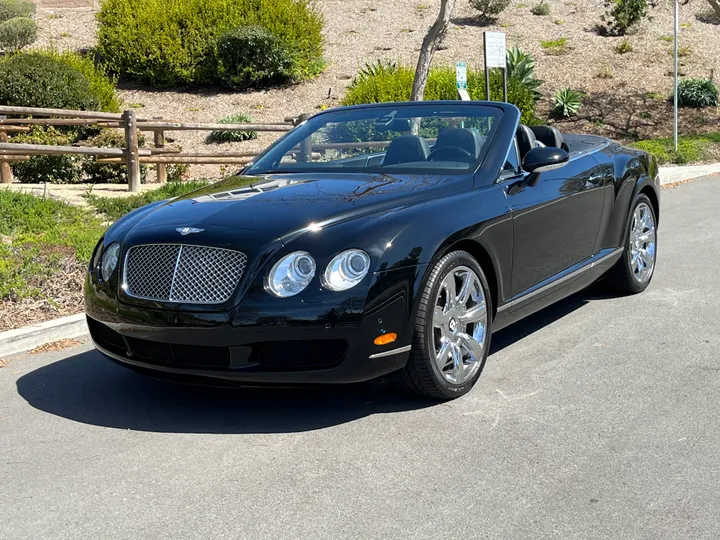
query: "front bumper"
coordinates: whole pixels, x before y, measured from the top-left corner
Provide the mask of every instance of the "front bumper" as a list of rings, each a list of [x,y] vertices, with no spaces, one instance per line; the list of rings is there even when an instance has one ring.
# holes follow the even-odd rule
[[[192,312],[180,310],[156,309],[123,303],[104,293],[89,280],[86,284],[86,310],[91,337],[98,350],[116,362],[141,372],[172,378],[182,378],[192,382],[223,381],[254,384],[281,384],[350,383],[370,380],[403,368],[408,359],[412,334],[410,319],[411,296],[406,286],[388,290],[369,306],[366,302],[367,289],[356,297],[303,299],[286,302],[282,309],[246,298],[239,306],[224,312]],[[395,332],[399,339],[383,347],[372,343],[377,336],[388,332]]]

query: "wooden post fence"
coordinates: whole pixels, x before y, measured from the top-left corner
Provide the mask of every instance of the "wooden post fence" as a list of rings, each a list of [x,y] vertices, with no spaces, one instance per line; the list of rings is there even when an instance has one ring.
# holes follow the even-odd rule
[[[167,164],[163,163],[157,163],[156,168],[157,179],[158,183],[163,184],[167,183]],[[164,130],[160,129],[154,130],[154,142],[155,148],[164,148],[165,144],[165,139]],[[162,117],[153,117],[154,120],[162,120]]]
[[[135,109],[128,110],[121,114],[90,111],[18,107],[0,105],[0,114],[14,115],[10,119],[0,115],[0,182],[9,184],[12,180],[9,162],[25,161],[36,155],[66,155],[95,156],[97,163],[111,163],[128,166],[128,191],[139,192],[141,187],[140,164],[156,164],[158,183],[167,182],[167,166],[174,163],[245,165],[257,156],[256,151],[233,151],[221,153],[183,152],[179,148],[167,147],[165,133],[169,131],[191,130],[204,131],[222,130],[228,131],[286,132],[308,119],[307,114],[285,118],[284,122],[252,124],[189,123],[167,120],[157,117],[150,119],[138,118]],[[125,148],[101,148],[95,147],[8,143],[7,132],[28,132],[33,125],[46,126],[95,126],[103,128],[119,128],[124,130]],[[298,145],[298,153],[293,152],[293,159],[304,161],[319,159],[322,155],[314,151],[312,141],[308,138]],[[138,139],[140,131],[154,132],[154,147],[140,149]],[[23,118],[17,116],[32,116],[32,118]]]
[[[128,171],[129,192],[139,192],[141,182],[138,138],[137,131],[137,112],[133,109],[129,109],[124,112],[123,119],[125,126],[126,160]]]

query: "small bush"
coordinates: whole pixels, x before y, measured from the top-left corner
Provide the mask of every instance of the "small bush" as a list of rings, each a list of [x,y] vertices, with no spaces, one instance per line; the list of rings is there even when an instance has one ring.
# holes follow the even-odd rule
[[[551,14],[551,8],[549,4],[545,2],[541,2],[531,7],[531,14],[538,16],[546,16]]]
[[[604,0],[605,8],[605,12],[601,17],[605,27],[601,27],[605,33],[612,35],[623,35],[627,33],[643,19],[647,13],[648,7],[647,0]]]
[[[19,17],[29,18],[33,16],[35,12],[35,5],[29,0],[0,0],[0,22],[2,22]]]
[[[684,107],[701,108],[706,107],[717,106],[719,101],[719,94],[717,86],[710,79],[700,79],[688,78],[679,82],[678,87],[678,105]]]
[[[679,46],[677,51],[678,57],[684,57],[688,56],[692,54],[692,50],[691,47],[687,46]],[[669,55],[674,56],[674,49],[670,49],[668,52]]]
[[[166,168],[166,178],[168,182],[178,183],[184,181],[188,175],[188,171],[191,165],[187,164],[168,164]]]
[[[625,54],[633,51],[633,46],[628,38],[624,38],[617,43],[614,49],[616,53],[621,54]]]
[[[90,60],[79,57],[73,53],[37,52],[19,52],[0,62],[0,103],[13,106],[56,108],[87,110],[118,110],[119,106],[114,93],[114,82],[107,78],[101,70],[97,70]]]
[[[216,39],[232,29],[246,25],[263,27],[273,34],[291,54],[294,62],[293,75],[299,79],[305,79],[317,75],[323,68],[323,17],[309,0],[185,0],[181,2],[169,2],[165,0],[104,0],[99,13],[98,50],[112,71],[141,80],[153,86],[169,86],[179,84],[200,84],[206,82],[206,57]]]
[[[81,182],[81,160],[78,156],[60,155],[39,155],[30,157],[28,161],[11,163],[13,174],[20,183],[41,183],[46,182],[56,184],[69,184]],[[39,127],[33,127],[30,132],[13,136],[11,142],[15,143],[30,144],[55,145],[66,146],[71,144],[72,140],[70,136],[52,127],[45,128]]]
[[[603,64],[596,75],[596,78],[603,79],[609,79],[613,78],[614,74],[613,70],[611,66],[607,64]]]
[[[268,30],[258,26],[242,26],[225,32],[212,44],[207,56],[205,78],[210,82],[218,82],[232,89],[242,90],[252,87],[256,88],[285,83],[294,79],[296,71],[294,58],[288,49],[277,36]]]
[[[541,46],[546,54],[550,55],[557,56],[564,54],[568,52],[567,38],[563,37],[554,40],[540,41]]]
[[[373,75],[363,75],[355,78],[348,89],[343,101],[344,105],[401,101],[407,101],[410,97],[414,75],[414,67],[394,65],[376,69]],[[446,66],[431,69],[425,92],[425,100],[453,100],[457,98],[454,67]],[[508,101],[516,105],[521,111],[523,123],[531,124],[537,121],[535,117],[536,105],[533,91],[514,78],[508,78]],[[472,100],[485,100],[485,82],[483,70],[475,70],[468,68],[468,92]],[[498,71],[493,71],[490,78],[491,98],[497,100],[502,99],[502,74]]]
[[[510,4],[510,0],[469,0],[470,6],[479,12],[479,17],[481,21],[486,21],[491,19],[505,10]]]
[[[553,100],[553,109],[555,113],[565,118],[576,115],[582,107],[582,99],[584,95],[582,92],[576,91],[569,88],[557,90]]]
[[[98,163],[96,156],[89,156],[82,161],[82,172],[85,176],[84,180],[90,183],[111,184],[127,184],[129,181],[127,170],[127,166],[119,164]],[[110,130],[104,130],[98,135],[82,142],[82,146],[91,147],[121,148],[125,147],[125,141],[124,134],[118,131]],[[141,184],[146,181],[148,166],[142,163],[140,166],[141,180]],[[139,141],[141,147],[144,141]]]
[[[37,24],[33,19],[26,17],[17,17],[0,23],[0,47],[9,50],[18,50],[34,42],[37,36]]]
[[[257,138],[257,132],[253,131],[212,131],[207,138],[207,142],[240,142]],[[251,123],[253,119],[249,116],[241,113],[228,116],[220,120],[219,123],[226,124],[238,124]]]

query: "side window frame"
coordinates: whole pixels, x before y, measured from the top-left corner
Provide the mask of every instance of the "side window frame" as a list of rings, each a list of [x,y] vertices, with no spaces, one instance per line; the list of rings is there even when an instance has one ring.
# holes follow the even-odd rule
[[[507,153],[505,163],[502,170],[500,174],[501,178],[506,177],[510,177],[515,176],[521,173],[521,168],[519,150],[516,137],[513,137],[512,141]],[[510,159],[511,155],[514,155],[514,163],[512,163]],[[514,169],[507,168],[507,164],[513,165]]]

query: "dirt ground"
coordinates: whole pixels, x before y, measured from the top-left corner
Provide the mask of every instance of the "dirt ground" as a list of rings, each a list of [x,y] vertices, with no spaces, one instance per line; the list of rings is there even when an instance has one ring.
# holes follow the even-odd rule
[[[477,69],[482,67],[482,31],[506,31],[508,46],[517,45],[533,53],[537,62],[537,76],[544,81],[538,113],[547,114],[552,96],[558,88],[568,87],[588,92],[585,108],[576,120],[562,123],[563,129],[601,134],[620,139],[671,134],[672,109],[666,98],[672,90],[672,43],[667,41],[673,30],[672,3],[666,2],[651,11],[651,16],[629,38],[633,51],[620,55],[613,49],[624,38],[600,36],[594,29],[604,9],[600,0],[548,1],[552,14],[538,17],[529,12],[535,0],[513,1],[510,7],[488,26],[479,25],[475,13],[466,0],[458,0],[449,33],[435,59],[436,65],[464,60]],[[159,116],[191,122],[214,122],[233,112],[249,112],[255,121],[280,121],[286,116],[314,112],[326,105],[337,105],[352,77],[367,62],[382,59],[413,64],[424,34],[438,12],[439,0],[316,0],[325,17],[325,56],[329,68],[317,79],[288,88],[238,93],[206,89],[155,91],[122,81],[119,92],[126,103],[140,108],[143,116]],[[720,57],[717,53],[720,27],[697,15],[710,9],[705,0],[696,0],[679,8],[682,26],[679,46],[687,48],[687,55],[681,58],[681,72],[687,76],[720,78]],[[99,0],[84,0],[89,7],[70,9],[39,7],[37,17],[40,27],[37,45],[78,50],[94,46],[97,26],[94,16]],[[681,111],[681,132],[701,131],[715,127],[720,119],[717,111]],[[208,149],[203,132],[176,132],[169,135],[186,150]],[[567,38],[567,53],[557,56],[544,53],[540,41]],[[243,149],[262,149],[278,135],[261,133],[259,139],[240,144]],[[193,167],[191,175],[217,177],[229,171],[216,166]]]

